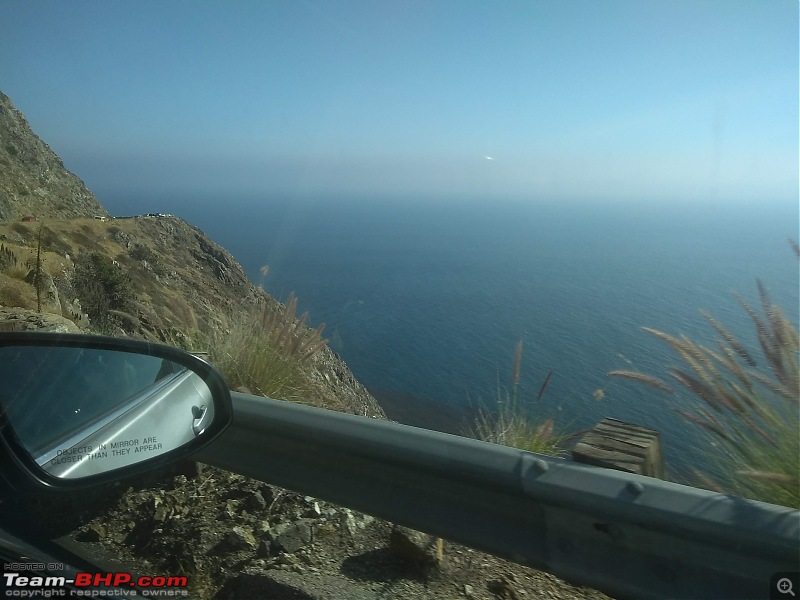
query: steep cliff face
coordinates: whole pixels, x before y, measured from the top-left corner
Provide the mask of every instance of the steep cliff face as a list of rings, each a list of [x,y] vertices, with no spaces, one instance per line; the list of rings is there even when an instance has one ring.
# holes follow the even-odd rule
[[[8,96],[0,92],[0,221],[17,221],[29,214],[38,218],[65,219],[98,215],[107,216],[107,212],[79,178],[65,168],[60,158],[31,129],[22,113],[14,107]]]
[[[254,287],[235,258],[197,228],[178,217],[169,215],[114,219],[77,177],[65,169],[59,158],[31,130],[22,114],[14,108],[7,97],[0,93],[0,327],[22,330],[34,328],[31,311],[40,311],[71,321],[81,330],[97,331],[98,322],[76,285],[78,264],[85,264],[91,255],[103,257],[109,277],[126,281],[126,305],[106,307],[113,316],[100,331],[107,334],[133,336],[204,352],[231,328],[236,319],[252,310],[278,304],[262,290]],[[314,356],[312,367],[305,371],[312,404],[368,416],[383,417],[383,411],[363,386],[356,381],[345,364],[327,347]],[[34,285],[37,260],[40,268],[38,297]],[[24,215],[37,216],[39,222],[20,222]],[[29,310],[15,312],[13,317],[2,307]]]

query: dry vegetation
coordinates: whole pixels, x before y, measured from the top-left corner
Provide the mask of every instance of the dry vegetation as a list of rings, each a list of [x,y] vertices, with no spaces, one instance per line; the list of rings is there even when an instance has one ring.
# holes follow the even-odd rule
[[[201,252],[190,253],[197,245],[193,228],[177,219],[144,218],[107,221],[81,219],[38,222],[0,223],[0,242],[16,259],[16,263],[0,263],[0,301],[5,305],[36,309],[36,288],[27,281],[36,253],[37,231],[42,226],[42,265],[61,297],[62,302],[43,306],[42,311],[77,319],[78,315],[70,313],[63,300],[78,298],[72,282],[79,257],[95,254],[107,258],[130,283],[130,306],[110,306],[109,320],[126,334],[164,342],[182,341],[181,346],[191,345],[189,338],[197,334],[206,337],[225,324],[220,316],[220,308],[231,308],[246,298],[244,274],[228,288],[214,277],[207,265],[202,264]],[[115,333],[107,328],[103,332]]]
[[[232,388],[258,395],[289,400],[302,403],[313,403],[316,395],[307,373],[312,357],[327,345],[321,336],[324,324],[313,331],[304,325],[309,313],[304,313],[299,319],[295,317],[297,305],[297,298],[292,294],[285,305],[267,305],[244,313],[228,330],[219,334],[211,345],[211,358],[216,367],[221,371]]]
[[[552,375],[551,370],[545,378],[536,397],[528,402],[520,400],[520,378],[522,363],[522,339],[516,344],[512,373],[513,390],[511,394],[498,390],[495,410],[480,410],[471,436],[490,442],[536,453],[560,457],[566,455],[565,443],[572,438],[556,431],[554,419],[541,419],[537,413]]]
[[[42,310],[69,318],[89,332],[138,337],[208,354],[232,387],[260,395],[318,405],[329,409],[362,412],[359,392],[343,392],[351,398],[343,401],[342,369],[326,347],[321,327],[314,330],[306,326],[307,314],[296,317],[297,299],[292,295],[285,307],[254,287],[232,257],[197,230],[175,217],[106,220],[84,219],[61,221],[0,223],[0,304],[37,310],[37,295],[30,274],[35,262],[39,228],[43,231],[41,260],[44,286],[58,300],[42,303]],[[379,412],[371,398],[366,403],[369,414]]]
[[[644,330],[666,342],[678,355],[686,366],[670,368],[669,377],[678,385],[677,390],[663,380],[649,374],[627,371],[612,371],[609,375],[630,379],[649,386],[668,396],[676,396],[683,392],[691,398],[692,412],[681,409],[675,410],[687,421],[700,427],[707,433],[709,443],[699,450],[713,457],[718,467],[717,474],[697,473],[701,485],[720,491],[729,491],[746,497],[800,509],[800,419],[800,375],[798,330],[771,301],[759,280],[758,285],[762,314],[739,296],[739,301],[754,325],[762,356],[750,350],[710,314],[703,314],[718,335],[715,349],[700,345],[685,336],[677,337],[648,327]]]

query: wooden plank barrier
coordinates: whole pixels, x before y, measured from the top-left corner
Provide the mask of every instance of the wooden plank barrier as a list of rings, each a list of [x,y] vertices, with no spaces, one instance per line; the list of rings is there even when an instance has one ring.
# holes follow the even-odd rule
[[[611,418],[605,418],[581,438],[572,451],[572,458],[576,462],[664,479],[665,469],[660,437],[657,431]]]

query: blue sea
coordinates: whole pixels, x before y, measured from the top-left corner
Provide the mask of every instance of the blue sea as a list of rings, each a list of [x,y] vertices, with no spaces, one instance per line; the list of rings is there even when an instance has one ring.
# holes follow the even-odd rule
[[[511,390],[514,349],[519,338],[524,342],[520,396],[538,417],[552,417],[563,431],[579,430],[610,416],[660,430],[667,460],[674,474],[703,463],[694,429],[673,412],[687,407],[691,397],[671,398],[637,383],[606,376],[613,369],[633,369],[668,379],[667,368],[680,364],[668,346],[642,330],[643,325],[711,344],[716,336],[699,311],[706,309],[757,352],[753,325],[735,298],[735,292],[757,305],[756,277],[763,281],[772,298],[798,323],[798,262],[786,239],[798,237],[798,206],[768,205],[577,202],[460,202],[455,201],[246,198],[146,197],[109,194],[101,200],[114,215],[171,212],[199,227],[236,256],[252,280],[282,301],[294,290],[313,324],[327,323],[326,336],[360,381],[380,395],[411,398],[417,408],[490,406]],[[553,374],[541,403],[533,401],[549,371]],[[259,270],[269,265],[266,278]]]

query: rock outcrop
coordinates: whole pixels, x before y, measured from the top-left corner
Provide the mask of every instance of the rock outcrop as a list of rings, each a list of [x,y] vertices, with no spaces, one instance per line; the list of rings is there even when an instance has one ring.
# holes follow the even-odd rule
[[[0,331],[13,332],[35,331],[59,333],[77,333],[81,330],[70,320],[57,315],[37,312],[21,308],[6,308],[0,306]]]
[[[31,129],[23,114],[14,107],[8,96],[0,92],[0,221],[17,221],[28,215],[41,219],[66,219],[78,217],[109,216],[107,211],[79,178],[65,168],[60,158]]]

